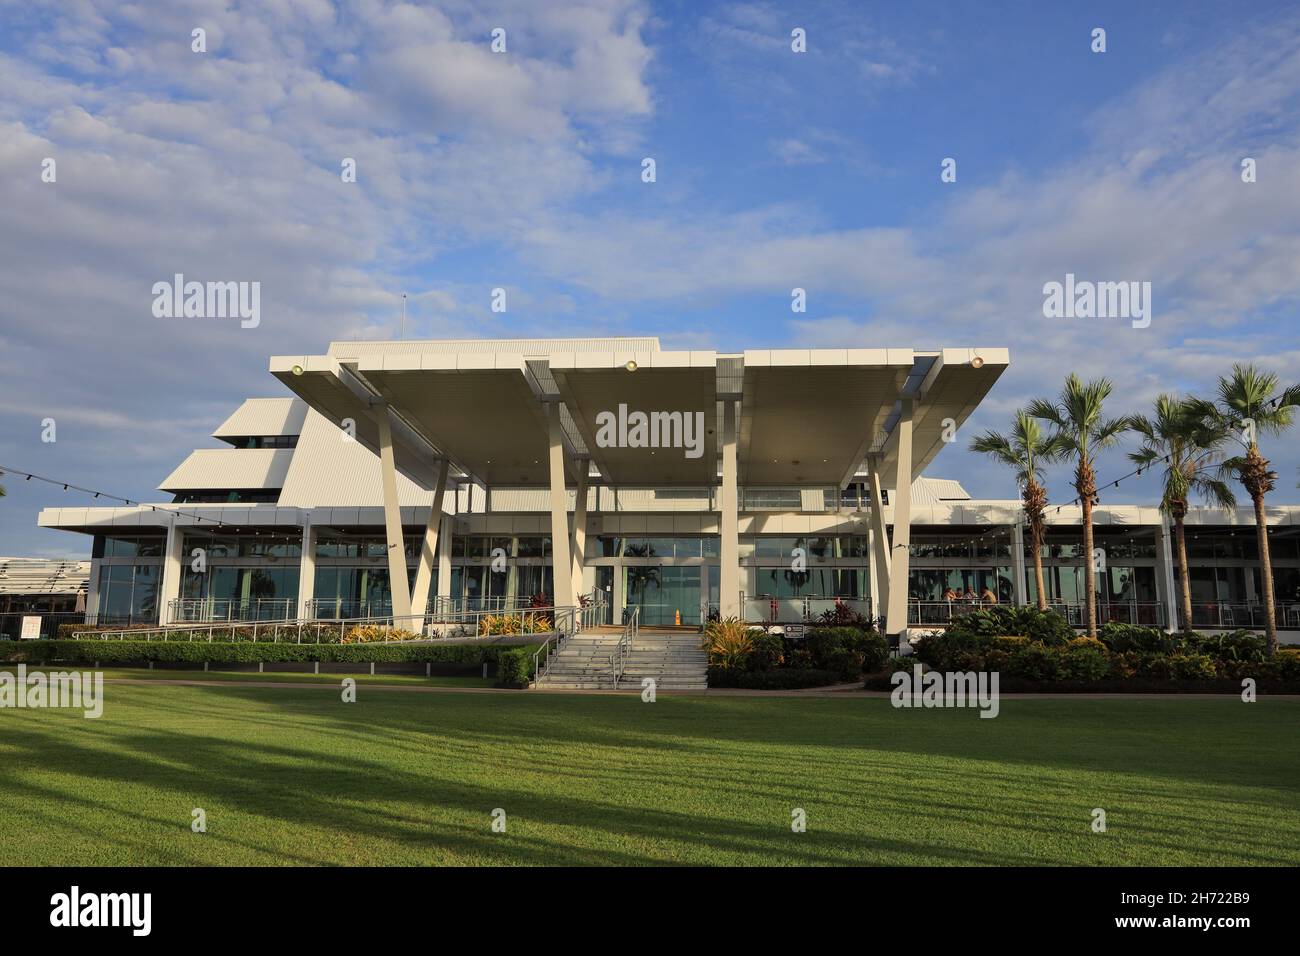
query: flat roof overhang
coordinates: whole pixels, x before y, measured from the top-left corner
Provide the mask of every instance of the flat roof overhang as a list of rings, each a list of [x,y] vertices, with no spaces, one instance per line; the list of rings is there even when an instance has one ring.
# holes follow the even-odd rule
[[[956,441],[961,427],[1009,365],[1008,349],[949,348],[933,353],[918,353],[918,360],[923,357],[930,359],[927,370],[915,369],[904,391],[914,399],[913,426],[912,480],[918,478],[947,443]],[[898,459],[898,430],[887,421],[887,432],[879,436],[871,452],[879,455],[881,473],[892,483],[884,486],[891,488]]]
[[[748,350],[744,353],[743,386],[739,434],[739,483],[748,486],[828,485],[844,487],[861,464],[894,405],[913,366],[914,354],[911,349],[819,349],[811,350]]]
[[[717,413],[717,355],[711,351],[682,352],[562,353],[549,356],[548,365],[560,396],[582,438],[583,445],[606,483],[626,487],[710,486],[716,482],[718,471]],[[610,429],[601,427],[611,421],[624,421],[635,412],[644,413],[650,420],[669,424],[666,428],[647,428],[647,437],[657,447],[626,447],[600,439],[609,437]],[[679,414],[669,419],[653,419],[655,413]],[[673,447],[673,438],[681,438],[681,447]],[[688,427],[691,447],[685,447]]]
[[[566,483],[573,485],[588,459],[598,467],[601,483],[625,487],[700,487],[718,484],[720,402],[739,400],[738,482],[750,486],[844,486],[871,453],[877,457],[885,488],[894,486],[899,408],[904,395],[915,399],[913,477],[918,476],[943,447],[945,435],[962,425],[1009,363],[1006,349],[947,349],[929,352],[900,349],[749,350],[742,354],[648,349],[576,352],[458,352],[444,347],[421,352],[416,342],[402,342],[399,350],[374,349],[354,356],[284,356],[271,359],[271,374],[336,425],[352,418],[358,442],[378,454],[379,414],[390,416],[397,468],[425,489],[433,487],[440,458],[450,461],[455,477],[494,487],[543,487],[549,484],[547,405],[558,406],[567,463]],[[621,404],[629,412],[703,414],[703,448],[698,457],[687,456],[685,448],[628,447],[599,440],[602,412],[618,416]]]

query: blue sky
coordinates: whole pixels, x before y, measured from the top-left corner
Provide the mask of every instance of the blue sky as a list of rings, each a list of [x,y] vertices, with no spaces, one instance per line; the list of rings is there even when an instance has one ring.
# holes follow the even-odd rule
[[[0,3],[0,462],[142,499],[245,396],[281,394],[265,369],[268,355],[323,350],[329,339],[395,337],[401,290],[410,294],[408,334],[431,337],[658,334],[666,347],[1008,345],[1014,364],[966,431],[1002,424],[1028,397],[1055,393],[1067,371],[1115,379],[1114,413],[1143,410],[1160,390],[1207,392],[1235,360],[1252,360],[1300,380],[1295,316],[1300,289],[1300,17],[1293,3],[829,3],[448,3],[429,5],[304,0],[257,3]],[[150,286],[178,271],[194,278],[261,281],[263,321],[256,330],[217,320],[153,319]],[[1155,316],[1146,330],[1119,320],[1044,320],[1041,287],[1070,273],[1095,280],[1151,281]],[[0,554],[84,554],[85,538],[34,528],[40,506],[76,502],[62,492],[10,480],[0,506]],[[980,496],[1013,497],[1011,478],[952,447],[931,468]],[[1265,447],[1283,476],[1274,500],[1297,502],[1297,433]],[[1155,488],[1130,482],[1104,500],[1152,501]],[[508,312],[490,312],[490,289],[507,288]],[[357,159],[358,182],[340,182],[341,158]],[[808,312],[791,313],[790,290],[807,289]],[[957,159],[957,182],[939,182],[942,158]],[[1128,471],[1118,451],[1101,468],[1103,478]],[[42,158],[57,159],[57,183],[40,182]],[[1241,183],[1240,160],[1257,160],[1258,182]],[[489,51],[492,28],[506,29],[507,53]],[[58,442],[40,442],[40,421],[57,420]],[[806,30],[808,53],[791,52],[790,31]],[[190,51],[193,28],[207,30],[207,53]],[[641,182],[642,158],[656,159],[657,182]],[[1106,53],[1090,51],[1093,28],[1106,29]],[[1064,468],[1050,489],[1066,500]]]

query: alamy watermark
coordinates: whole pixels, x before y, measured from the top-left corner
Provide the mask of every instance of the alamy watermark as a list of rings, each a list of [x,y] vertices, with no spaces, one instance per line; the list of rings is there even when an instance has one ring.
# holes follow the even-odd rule
[[[704,435],[704,413],[700,411],[656,411],[652,412],[630,411],[625,403],[621,403],[616,411],[600,411],[595,418],[597,428],[596,443],[599,448],[683,448],[687,459],[697,459],[703,457]]]
[[[151,893],[84,893],[74,884],[68,893],[56,893],[51,898],[50,926],[61,928],[94,927],[128,927],[136,937],[148,936],[151,931]]]
[[[1067,273],[1064,282],[1050,281],[1043,285],[1043,315],[1047,318],[1118,318],[1129,319],[1133,328],[1148,328],[1152,318],[1152,285],[1150,281],[1128,281],[1108,282],[1076,281],[1074,273]]]
[[[915,664],[912,672],[900,671],[891,674],[891,684],[895,687],[890,696],[894,708],[980,708],[980,718],[996,718],[1000,709],[999,672],[923,672],[921,664]]]
[[[260,281],[185,281],[183,273],[176,273],[171,282],[161,281],[154,283],[152,290],[153,297],[152,314],[157,318],[240,318],[241,328],[256,328],[260,323]]]
[[[25,664],[18,664],[16,672],[0,671],[0,709],[35,709],[60,708],[81,709],[87,719],[99,718],[103,712],[103,672],[28,672]]]

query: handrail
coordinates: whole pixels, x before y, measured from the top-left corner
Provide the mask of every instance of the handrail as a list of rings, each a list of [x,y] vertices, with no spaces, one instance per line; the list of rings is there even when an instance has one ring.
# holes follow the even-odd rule
[[[639,634],[639,624],[640,606],[634,606],[624,626],[623,632],[615,649],[615,653],[610,658],[613,687],[616,691],[626,665],[626,658]]]

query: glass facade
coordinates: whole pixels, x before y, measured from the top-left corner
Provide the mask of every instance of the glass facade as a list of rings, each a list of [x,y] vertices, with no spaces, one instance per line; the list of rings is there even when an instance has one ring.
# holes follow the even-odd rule
[[[99,618],[101,622],[156,622],[158,618],[158,600],[162,566],[158,564],[137,564],[116,563],[100,566],[98,582]]]

